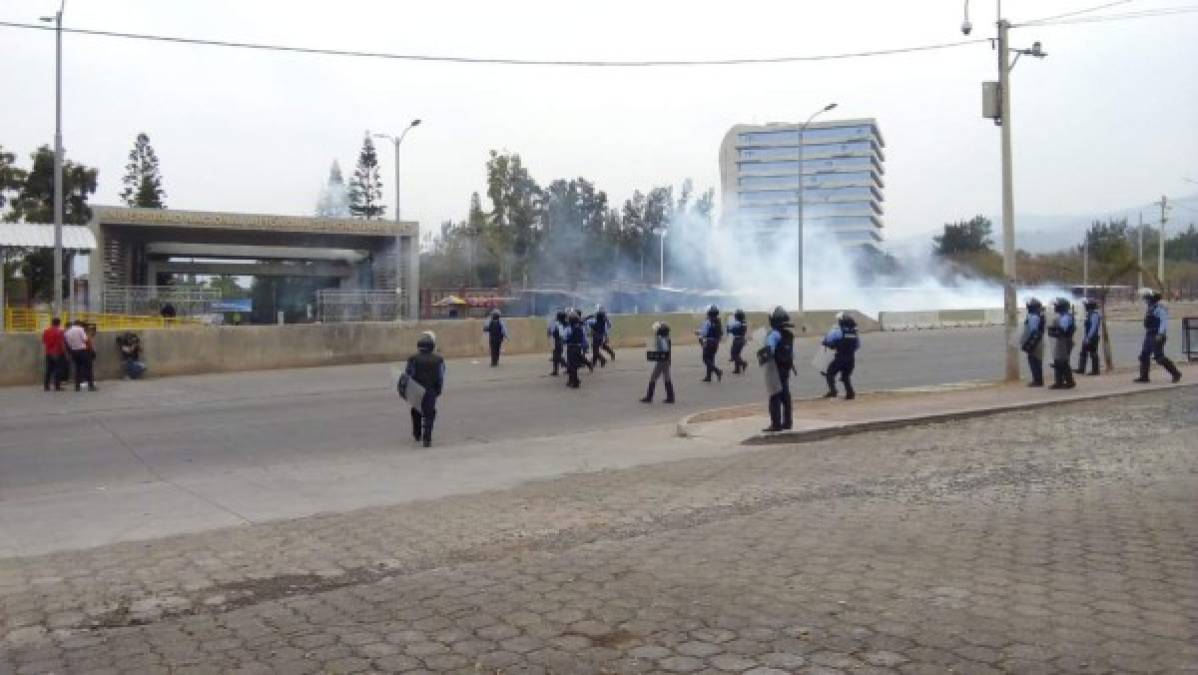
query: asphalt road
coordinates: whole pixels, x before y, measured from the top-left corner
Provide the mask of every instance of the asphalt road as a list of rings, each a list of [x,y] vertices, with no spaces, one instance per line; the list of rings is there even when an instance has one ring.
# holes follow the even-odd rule
[[[44,393],[38,388],[0,389],[0,499],[53,492],[55,484],[110,484],[153,478],[163,481],[201,467],[208,472],[226,467],[269,466],[410,448],[408,414],[394,393],[392,366],[380,364],[166,378],[135,382],[102,382],[100,393]],[[640,404],[650,369],[639,350],[621,349],[615,362],[584,377],[581,391],[566,389],[563,377],[551,378],[545,355],[507,356],[496,370],[479,360],[450,360],[446,392],[441,401],[435,441],[440,446],[480,443],[660,424],[702,409],[764,401],[764,387],[756,365],[744,376],[725,375],[722,383],[701,384],[702,365],[695,346],[676,348],[673,370],[679,401],[675,406]],[[855,378],[859,390],[886,389],[999,377],[1002,369],[1001,328],[865,334]],[[1139,328],[1130,322],[1112,324],[1116,362],[1131,366],[1138,350]],[[800,370],[794,396],[813,396],[825,390],[822,382],[806,365],[817,343],[811,338],[799,343]],[[728,360],[726,346],[719,359]]]
[[[0,558],[92,546],[485,491],[582,472],[606,471],[687,458],[734,455],[741,446],[711,439],[674,437],[674,422],[689,412],[745,403],[765,404],[760,370],[712,384],[701,384],[702,365],[694,345],[676,349],[675,372],[679,404],[640,404],[649,369],[640,350],[622,350],[616,363],[585,377],[581,391],[565,388],[564,378],[549,378],[546,355],[508,357],[496,370],[477,360],[452,360],[432,451],[412,443],[407,411],[394,392],[393,366],[382,364],[102,382],[97,393],[46,393],[35,387],[0,389]],[[859,389],[875,390],[994,378],[1001,372],[1002,334],[996,328],[867,335],[859,361]],[[824,387],[806,363],[817,346],[813,339],[801,342],[797,397],[817,395]],[[1114,326],[1117,363],[1131,365],[1136,353],[1136,326],[1128,322]]]

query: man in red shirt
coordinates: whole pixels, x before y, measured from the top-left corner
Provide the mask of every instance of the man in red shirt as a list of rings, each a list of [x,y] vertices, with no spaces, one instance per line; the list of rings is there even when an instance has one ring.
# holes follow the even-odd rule
[[[50,392],[50,383],[53,378],[55,391],[61,391],[64,377],[66,351],[65,346],[64,333],[61,327],[61,319],[54,317],[50,326],[43,331],[42,340],[44,348],[45,364],[44,389]]]

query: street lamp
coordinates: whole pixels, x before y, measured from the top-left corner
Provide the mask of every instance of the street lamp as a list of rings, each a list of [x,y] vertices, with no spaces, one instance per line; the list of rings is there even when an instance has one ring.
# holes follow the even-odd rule
[[[65,7],[65,0],[61,0],[60,7],[53,17],[40,17],[41,21],[55,24],[56,42],[56,50],[55,135],[54,139],[55,145],[53,192],[54,251],[53,256],[53,296],[52,308],[53,316],[61,316],[63,271],[62,258],[63,214],[63,156],[62,133],[62,18]]]
[[[804,258],[804,188],[803,179],[804,137],[808,126],[818,115],[836,108],[838,104],[833,102],[814,112],[800,128],[798,136],[798,210],[797,214],[798,226],[797,242],[798,246],[798,295],[797,312],[802,315],[804,309],[804,275],[805,271]]]
[[[1047,55],[1042,51],[1040,42],[1035,42],[1031,49],[1013,49],[1009,47],[1009,30],[1012,24],[1002,17],[1002,0],[997,0],[997,43],[999,79],[997,87],[998,104],[996,110],[984,110],[984,116],[992,117],[1001,130],[1002,219],[1003,223],[1003,277],[1005,338],[1006,344],[1005,377],[1007,381],[1017,381],[1019,377],[1019,349],[1016,345],[1015,335],[1017,327],[1015,238],[1014,232],[1013,177],[1011,141],[1011,100],[1010,73],[1021,54],[1042,58]],[[965,1],[965,20],[961,27],[963,34],[968,35],[972,27],[968,18],[968,0]],[[983,83],[984,93],[992,91],[993,83]],[[1012,52],[1016,53],[1015,61],[1011,62],[1009,57]]]
[[[413,128],[420,125],[422,120],[417,118],[411,121],[407,127],[396,137],[389,134],[371,134],[376,138],[386,139],[394,143],[395,165],[395,220],[398,225],[401,221],[400,145],[408,132]],[[402,262],[401,247],[401,236],[397,228],[395,243],[396,291],[397,297],[401,291]],[[417,317],[417,311],[411,308],[418,307],[418,301],[419,288],[409,288],[409,312],[414,321]],[[419,257],[418,251],[413,251],[412,256],[414,260],[418,261]],[[413,242],[412,247],[418,246],[418,242]],[[401,315],[397,307],[397,318]],[[411,278],[416,278],[414,271]]]
[[[668,229],[663,227],[658,229],[659,243],[659,287],[664,287],[664,240],[668,233]]]

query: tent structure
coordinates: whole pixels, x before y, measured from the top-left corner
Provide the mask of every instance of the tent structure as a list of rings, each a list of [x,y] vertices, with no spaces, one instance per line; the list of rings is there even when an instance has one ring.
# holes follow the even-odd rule
[[[54,226],[46,224],[16,223],[0,223],[0,332],[4,331],[5,323],[3,318],[6,314],[6,300],[3,267],[7,261],[10,250],[35,249],[54,249]],[[95,236],[91,229],[85,226],[62,226],[62,248],[69,254],[67,262],[64,267],[68,281],[68,288],[73,288],[73,263],[74,255],[80,252],[88,253],[96,249],[97,244]],[[72,291],[71,296],[72,304],[74,295]]]

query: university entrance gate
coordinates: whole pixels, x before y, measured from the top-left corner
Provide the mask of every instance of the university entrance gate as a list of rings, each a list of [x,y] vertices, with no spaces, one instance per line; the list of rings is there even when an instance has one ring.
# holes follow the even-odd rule
[[[179,274],[309,278],[326,279],[326,286],[340,292],[377,297],[382,290],[398,296],[390,315],[371,318],[389,319],[400,318],[416,319],[419,315],[419,228],[416,222],[307,217],[111,207],[94,207],[91,227],[98,247],[89,260],[89,303],[94,309],[129,295],[128,288],[144,294],[162,286],[167,276]],[[316,296],[309,300],[316,307]]]

